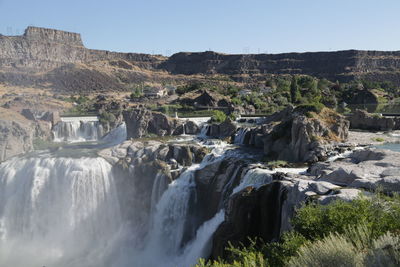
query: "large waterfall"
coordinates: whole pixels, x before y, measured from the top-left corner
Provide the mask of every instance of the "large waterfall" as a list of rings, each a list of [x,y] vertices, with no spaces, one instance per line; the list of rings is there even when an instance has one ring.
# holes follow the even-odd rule
[[[139,233],[123,216],[120,189],[111,165],[101,157],[82,155],[79,147],[61,149],[74,149],[72,158],[58,152],[37,152],[21,157],[16,157],[0,165],[0,266],[27,267],[45,266],[70,267],[112,267],[193,266],[199,257],[208,257],[210,250],[210,245],[213,234],[224,218],[224,211],[220,210],[212,219],[203,223],[196,231],[194,237],[182,243],[189,206],[189,202],[195,187],[194,172],[216,160],[221,160],[223,149],[216,150],[204,159],[202,163],[193,165],[183,172],[180,177],[168,185],[160,179],[151,189],[153,205],[150,216],[148,231],[143,239],[138,239]],[[123,126],[109,138],[122,135]]]
[[[121,228],[122,224],[116,190],[111,172],[111,165],[101,158],[62,158],[44,155],[40,156],[21,158],[15,158],[2,164],[0,170],[0,266],[107,266],[107,254],[113,253],[114,238]]]

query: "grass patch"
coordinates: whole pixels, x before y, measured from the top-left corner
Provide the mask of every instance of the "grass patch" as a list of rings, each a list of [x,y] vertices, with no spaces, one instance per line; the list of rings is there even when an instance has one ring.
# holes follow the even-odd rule
[[[375,137],[370,139],[373,141],[378,142],[385,142],[386,140],[384,138],[380,137]]]

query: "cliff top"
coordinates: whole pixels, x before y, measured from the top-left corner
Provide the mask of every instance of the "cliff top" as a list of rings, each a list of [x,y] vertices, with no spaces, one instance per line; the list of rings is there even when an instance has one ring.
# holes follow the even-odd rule
[[[81,35],[77,33],[70,32],[58,30],[45,28],[29,26],[25,31],[24,36],[26,38],[30,40],[41,40],[53,42],[66,44],[78,46],[83,46],[83,41],[82,43]]]

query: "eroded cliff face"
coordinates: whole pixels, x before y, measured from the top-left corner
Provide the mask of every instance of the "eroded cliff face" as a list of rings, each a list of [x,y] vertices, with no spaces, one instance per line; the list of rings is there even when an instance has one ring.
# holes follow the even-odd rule
[[[0,36],[0,66],[3,68],[14,68],[18,69],[26,67],[34,69],[49,69],[71,63],[87,63],[104,60],[125,60],[129,62],[122,67],[129,68],[136,64],[143,68],[150,68],[156,66],[160,57],[143,54],[110,52],[108,51],[88,49],[84,47],[80,34],[50,29],[34,27],[28,27],[23,36]],[[118,61],[113,63],[118,66]]]
[[[50,29],[34,27],[28,27],[23,36],[6,36],[0,35],[0,82],[13,85],[47,87],[56,89],[73,91],[108,90],[119,90],[128,88],[130,84],[146,81],[160,81],[195,80],[197,75],[225,75],[239,82],[245,82],[264,81],[269,75],[278,74],[306,74],[335,81],[345,82],[355,79],[362,79],[378,81],[390,81],[400,86],[400,52],[366,51],[348,50],[346,51],[272,54],[231,55],[212,52],[192,53],[178,53],[168,58],[163,56],[135,53],[122,53],[89,49],[84,47],[80,34]]]

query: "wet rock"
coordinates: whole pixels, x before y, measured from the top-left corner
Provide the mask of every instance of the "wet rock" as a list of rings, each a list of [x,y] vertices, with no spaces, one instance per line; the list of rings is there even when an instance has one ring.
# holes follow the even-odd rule
[[[194,122],[189,120],[184,123],[185,130],[185,134],[194,135],[198,134],[200,130],[199,126]]]
[[[225,121],[219,124],[211,124],[207,135],[211,137],[218,138],[224,138],[232,136],[236,133],[237,127],[235,123],[228,119],[228,120]]]

